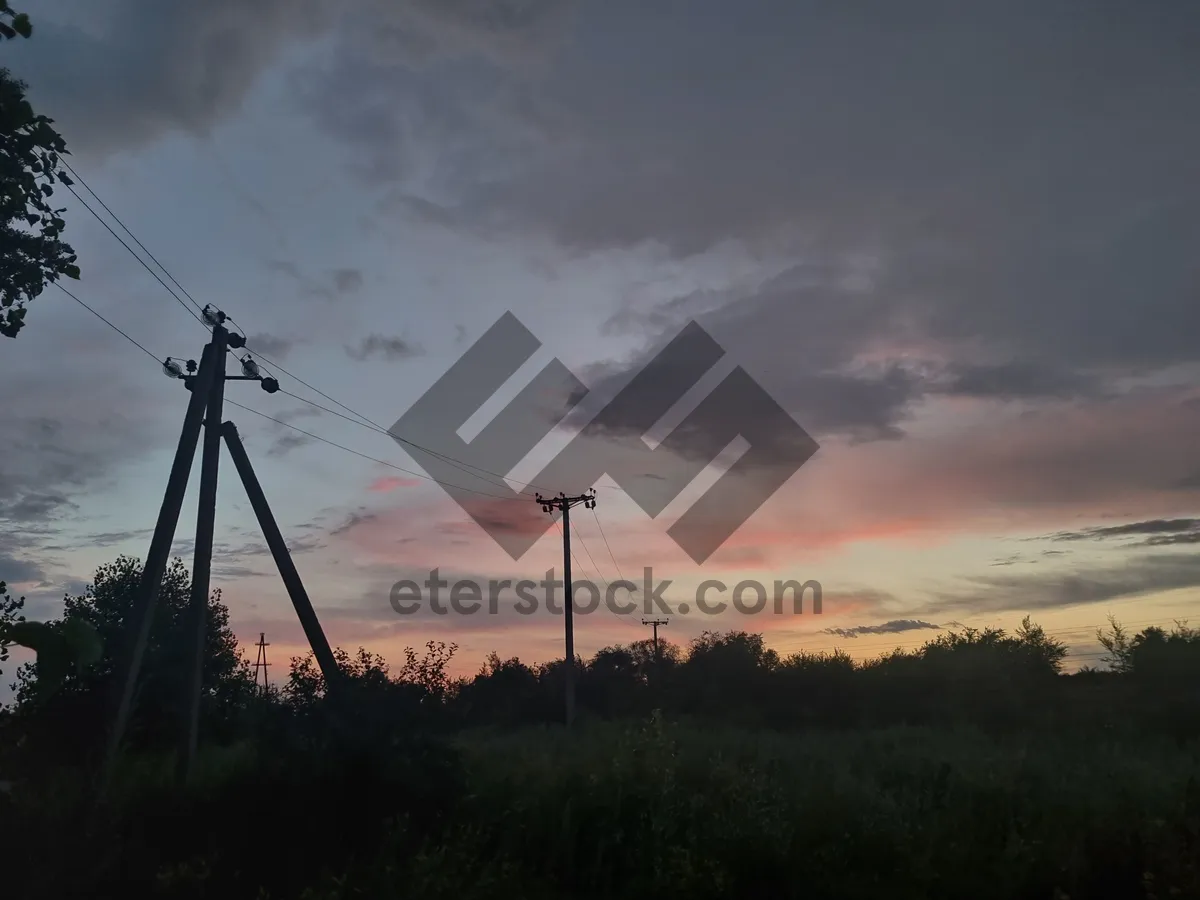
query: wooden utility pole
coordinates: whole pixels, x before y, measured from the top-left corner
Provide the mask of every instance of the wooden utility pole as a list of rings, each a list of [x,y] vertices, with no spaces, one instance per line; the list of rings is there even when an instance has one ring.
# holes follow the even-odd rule
[[[116,682],[119,692],[107,742],[100,788],[101,795],[109,784],[132,709],[135,689],[151,628],[160,590],[183,501],[216,365],[211,343],[204,348],[198,372],[192,380],[192,392],[163,500],[131,613],[121,677]],[[170,374],[181,378],[182,371],[177,369]],[[169,368],[170,360],[163,367]]]
[[[221,438],[224,438],[331,693],[336,693],[341,674],[232,422],[221,422],[224,390],[226,381],[257,381],[268,394],[280,390],[277,380],[262,375],[257,364],[248,355],[241,360],[242,375],[226,375],[226,353],[246,345],[244,336],[227,331],[225,313],[207,306],[203,314],[213,336],[204,348],[199,366],[189,359],[186,376],[180,363],[169,358],[164,363],[165,374],[182,380],[191,395],[162,504],[132,610],[99,789],[102,797],[110,782],[132,712],[136,688],[169,555],[202,427],[205,431],[191,591],[185,617],[186,694],[181,699],[181,720],[177,773],[182,781],[190,776],[197,751],[215,516]]]
[[[550,513],[558,509],[562,514],[562,525],[564,553],[564,586],[565,656],[565,722],[568,728],[573,724],[575,713],[575,658],[573,634],[573,595],[571,575],[570,524],[569,512],[572,506],[582,504],[587,508],[594,509],[596,503],[594,488],[590,493],[574,496],[567,496],[561,493],[555,498],[545,498],[537,493],[534,498],[542,507],[544,512]]]
[[[210,351],[215,367],[206,402],[196,532],[190,601],[185,630],[192,644],[187,648],[188,672],[183,702],[184,718],[180,735],[181,742],[177,758],[180,780],[188,779],[198,745],[199,715],[202,690],[205,651],[208,601],[213,545],[220,450],[220,429],[226,373],[226,353],[229,335],[223,324],[213,324]]]

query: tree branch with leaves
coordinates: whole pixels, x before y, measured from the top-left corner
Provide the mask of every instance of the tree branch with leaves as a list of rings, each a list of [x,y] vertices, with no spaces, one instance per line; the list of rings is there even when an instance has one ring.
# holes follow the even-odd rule
[[[5,0],[0,0],[0,37],[7,39],[13,39],[19,36],[29,38],[32,33],[32,26],[27,14],[17,12],[11,9]]]
[[[36,113],[24,95],[28,86],[0,67],[0,334],[15,338],[24,324],[27,304],[41,294],[46,285],[64,276],[78,280],[80,273],[72,247],[61,239],[66,224],[60,215],[66,208],[55,208],[50,202],[56,182],[70,187],[74,183],[61,169],[61,158],[69,153],[62,137],[52,126],[54,120]],[[13,11],[4,0],[0,0],[0,33],[4,38],[27,37],[33,32],[27,15]]]

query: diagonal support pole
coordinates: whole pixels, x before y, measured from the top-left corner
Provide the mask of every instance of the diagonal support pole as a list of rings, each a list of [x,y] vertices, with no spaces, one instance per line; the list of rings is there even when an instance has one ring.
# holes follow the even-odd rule
[[[341,673],[306,591],[234,424],[227,420],[222,427],[222,434],[273,557],[324,678],[327,692],[334,695],[340,687]]]
[[[132,711],[135,690],[153,621],[159,594],[193,462],[216,363],[210,343],[204,348],[197,374],[192,384],[192,391],[167,485],[139,586],[131,619],[133,625],[118,685],[120,690],[107,744],[100,788],[102,794],[111,778]]]
[[[188,663],[184,684],[185,693],[182,698],[183,720],[181,724],[177,776],[182,783],[191,777],[198,745],[200,704],[202,691],[208,602],[215,524],[219,463],[221,448],[221,426],[226,364],[227,333],[224,327],[217,325],[212,330],[212,351],[215,364],[206,407],[191,592],[184,630]]]

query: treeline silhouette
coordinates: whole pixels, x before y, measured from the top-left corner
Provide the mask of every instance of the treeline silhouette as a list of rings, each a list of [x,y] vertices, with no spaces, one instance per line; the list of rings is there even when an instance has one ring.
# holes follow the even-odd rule
[[[579,722],[569,734],[562,728],[563,662],[534,665],[493,654],[471,678],[450,676],[456,646],[432,641],[391,665],[365,649],[336,651],[345,682],[335,704],[311,656],[293,659],[286,680],[267,694],[257,691],[218,591],[210,599],[203,677],[201,763],[191,785],[177,785],[172,766],[185,679],[185,616],[191,576],[178,560],[164,576],[126,752],[103,804],[91,793],[105,735],[106,715],[142,564],[124,556],[100,569],[84,595],[69,597],[54,630],[89,622],[102,641],[101,659],[83,668],[25,666],[17,673],[16,700],[0,714],[0,873],[7,891],[24,898],[127,896],[333,900],[351,896],[433,897],[727,897],[769,892],[780,897],[1200,897],[1200,770],[1193,740],[1200,714],[1200,635],[1184,626],[1128,634],[1115,621],[1098,639],[1108,655],[1107,670],[1064,674],[1067,648],[1028,619],[1014,632],[966,629],[860,663],[839,652],[778,655],[759,635],[738,631],[704,634],[684,647],[639,641],[577,660]],[[20,607],[0,590],[0,615],[12,618]]]
[[[781,655],[766,646],[762,635],[742,631],[706,632],[685,646],[647,640],[604,648],[589,659],[576,659],[577,705],[583,719],[643,719],[652,714],[745,727],[781,729],[969,725],[993,731],[1056,728],[1161,732],[1181,739],[1200,734],[1200,631],[1178,623],[1170,632],[1153,626],[1131,636],[1115,620],[1097,639],[1107,652],[1107,669],[1062,674],[1069,655],[1064,644],[1027,618],[1015,631],[965,628],[938,636],[916,649],[899,649],[859,662],[840,650]],[[397,666],[366,650],[335,650],[344,678],[343,711],[364,734],[555,724],[564,720],[564,661],[530,664],[492,652],[475,676],[457,679],[448,674],[457,646],[430,640],[420,653],[410,648]],[[100,661],[46,692],[39,689],[37,666],[29,663],[18,673],[15,705],[0,715],[0,728],[20,738],[0,740],[0,746],[20,746],[38,760],[83,763],[98,751],[127,620],[142,568],[138,560],[125,557],[100,568],[84,595],[66,598],[63,621],[77,617],[95,626],[105,649]],[[227,742],[266,731],[295,735],[327,728],[330,711],[324,681],[311,656],[293,659],[286,682],[262,694],[230,628],[228,610],[217,590],[209,601],[202,707],[204,732],[210,741]],[[184,617],[191,581],[185,565],[176,559],[164,577],[130,735],[131,746],[146,749],[172,747],[184,685]]]

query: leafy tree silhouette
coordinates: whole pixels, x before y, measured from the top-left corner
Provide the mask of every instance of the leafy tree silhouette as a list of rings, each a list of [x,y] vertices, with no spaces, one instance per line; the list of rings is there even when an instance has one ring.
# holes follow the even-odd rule
[[[78,280],[80,273],[72,247],[61,239],[66,222],[59,215],[65,210],[50,205],[55,183],[71,186],[74,182],[61,170],[60,159],[69,153],[63,138],[52,126],[54,120],[36,113],[24,96],[28,86],[0,67],[0,334],[15,338],[23,326],[28,303],[40,294],[46,285],[64,276]],[[27,14],[14,12],[7,3],[0,0],[0,35],[5,38],[30,37],[32,30]]]
[[[24,607],[24,598],[14,598],[9,595],[6,582],[0,581],[0,663],[5,662],[9,659],[9,648],[13,642],[10,636],[10,628],[17,623],[25,620],[21,612]],[[4,671],[0,669],[0,676]]]
[[[99,659],[84,670],[61,673],[61,686],[50,696],[37,686],[43,675],[43,662],[25,664],[18,672],[15,717],[29,726],[31,740],[41,754],[73,756],[98,750],[100,736],[105,733],[108,703],[127,643],[130,620],[142,574],[142,562],[122,555],[114,562],[100,566],[83,594],[65,597],[63,618],[44,624],[52,631],[65,635],[81,622],[96,632],[102,648]],[[164,573],[138,686],[135,714],[129,730],[132,746],[159,747],[172,739],[186,682],[187,608],[190,601],[191,575],[178,557]],[[228,731],[238,726],[231,718],[232,711],[244,708],[253,694],[253,679],[248,662],[239,654],[237,640],[229,626],[229,613],[216,589],[208,601],[202,681],[202,710],[206,723]]]

